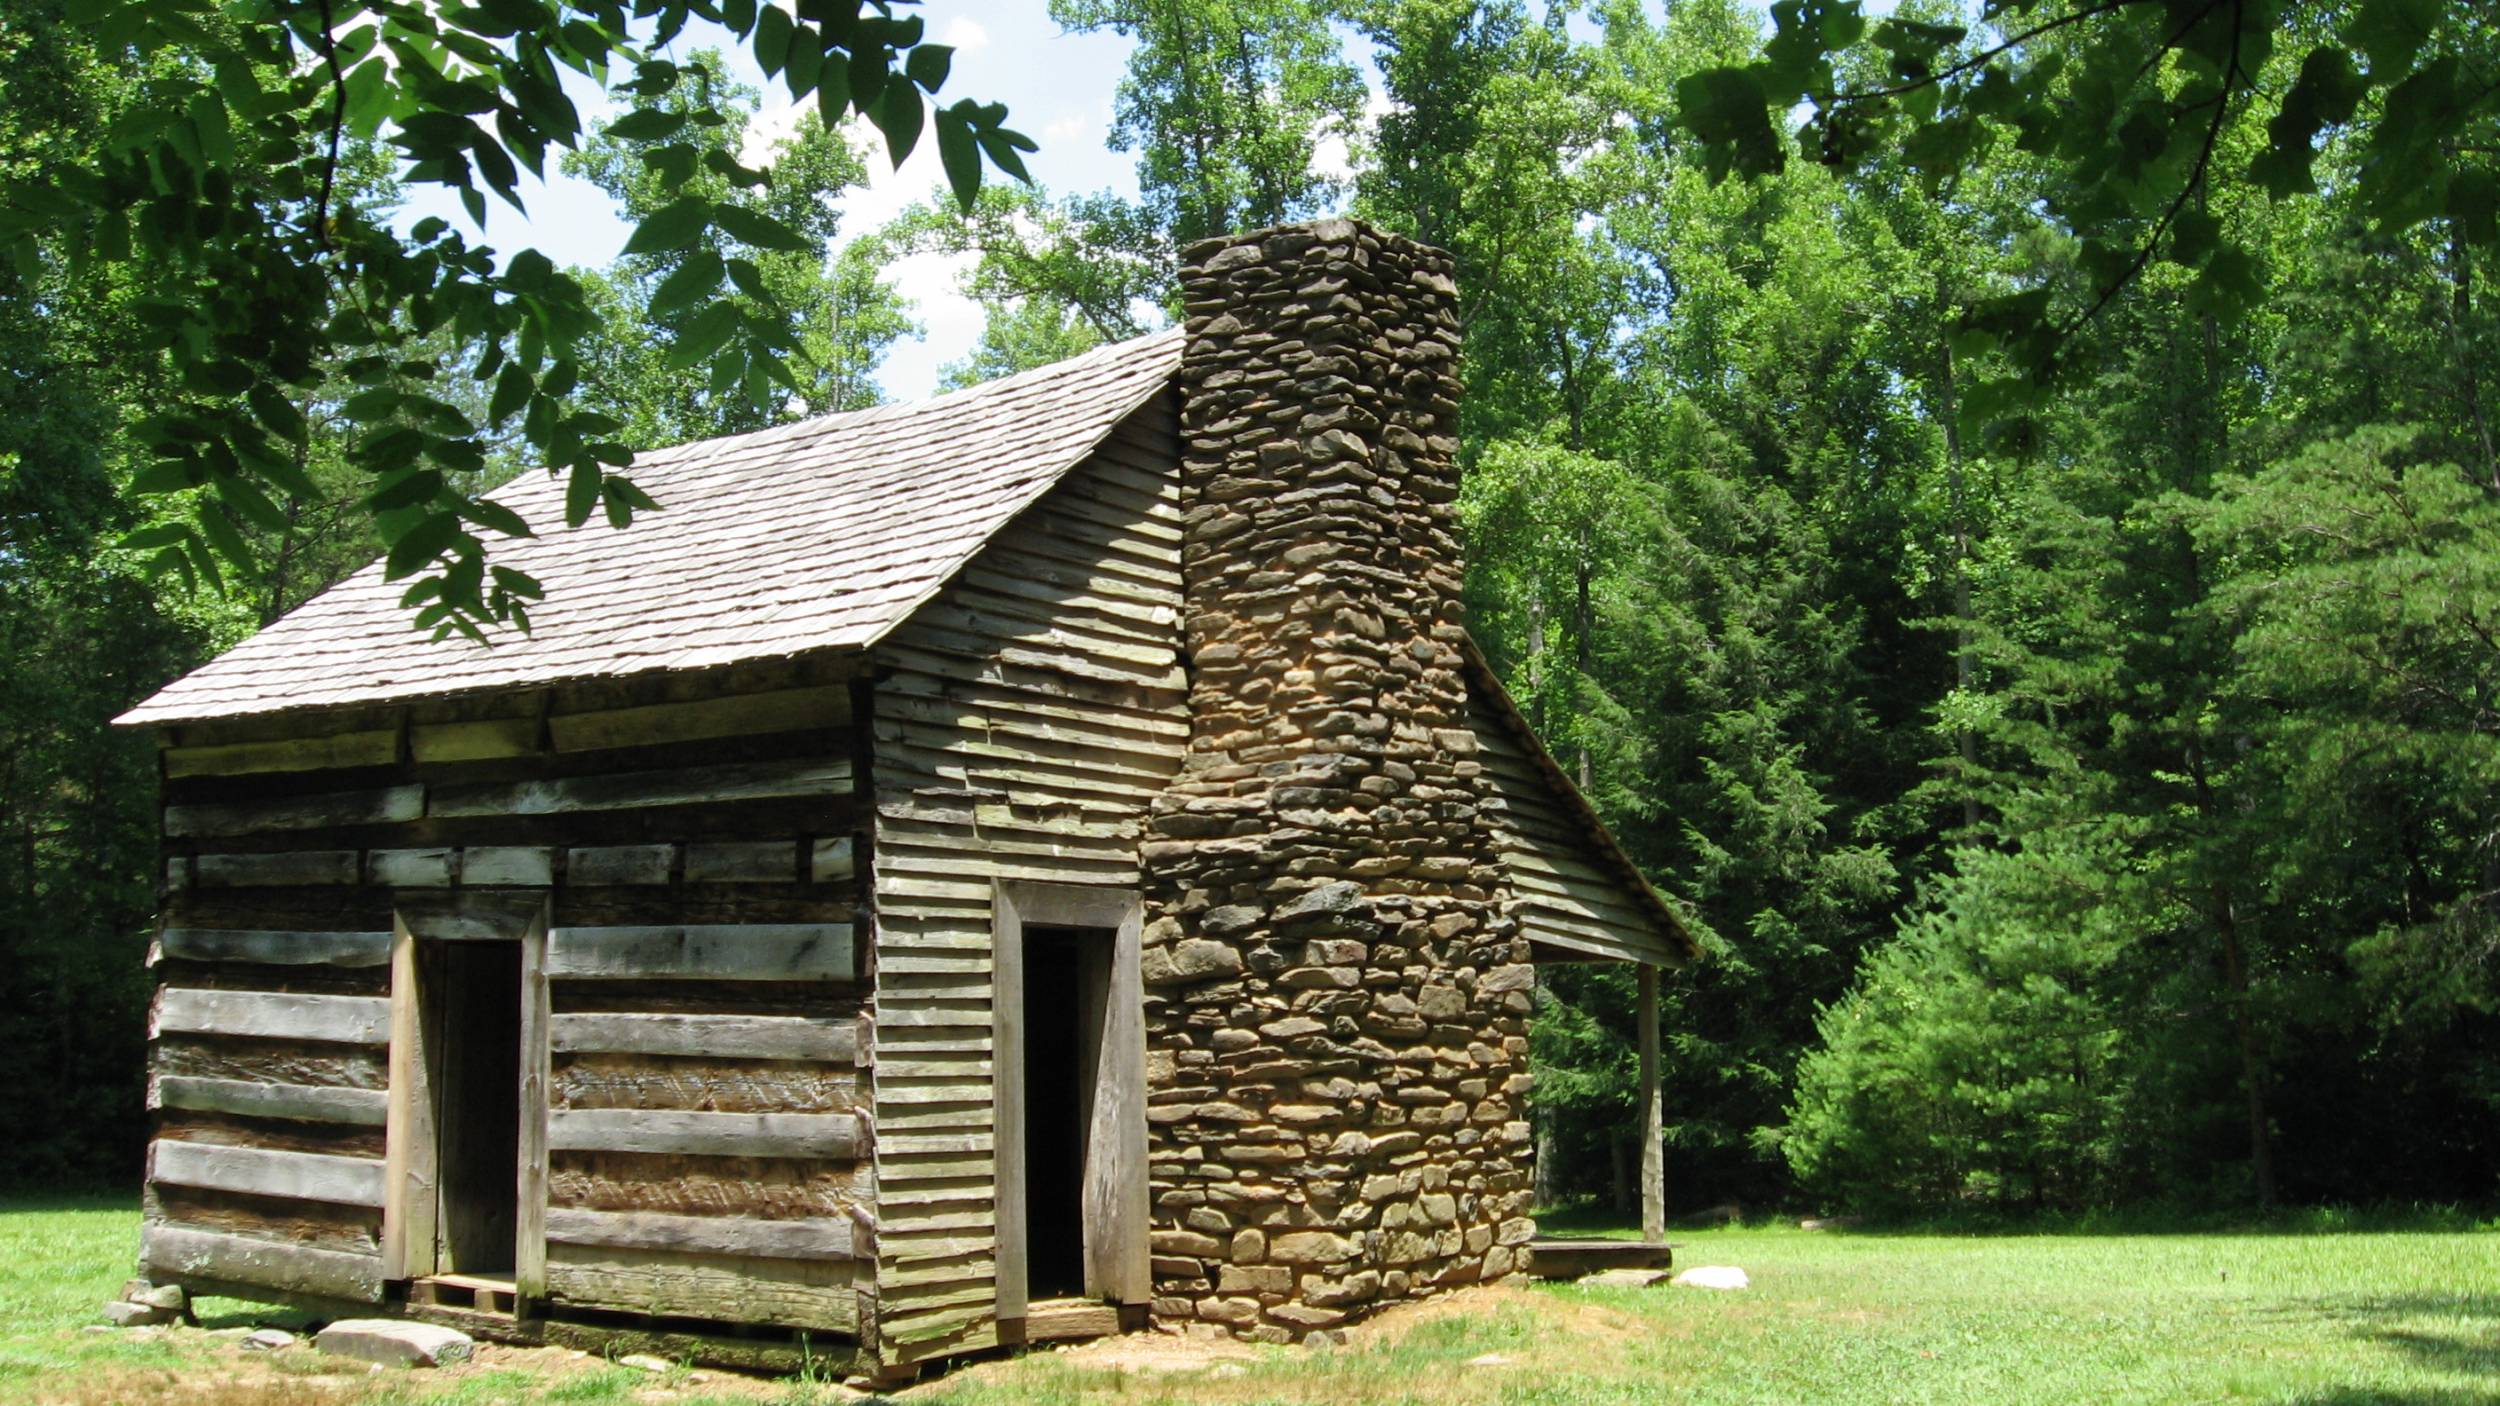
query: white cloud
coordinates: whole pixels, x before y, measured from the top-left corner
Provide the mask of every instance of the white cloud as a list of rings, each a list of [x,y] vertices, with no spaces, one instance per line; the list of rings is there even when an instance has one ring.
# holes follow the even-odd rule
[[[1340,181],[1350,180],[1354,173],[1349,142],[1343,133],[1331,132],[1315,144],[1311,161],[1312,170],[1317,174]],[[1364,74],[1367,87],[1363,113],[1360,119],[1362,126],[1361,135],[1367,139],[1378,127],[1379,121],[1391,111],[1392,105],[1373,71],[1366,69]]]
[[[888,266],[885,273],[901,294],[914,302],[913,316],[923,327],[922,338],[894,345],[879,369],[878,379],[892,399],[917,400],[935,393],[939,372],[946,363],[963,359],[975,347],[986,320],[982,308],[959,291],[961,280],[977,261],[977,255],[932,253],[913,254]]]
[[[959,15],[951,18],[938,37],[941,42],[963,52],[976,51],[987,47],[990,42],[989,32],[984,26],[967,16]]]
[[[1045,123],[1038,136],[1048,149],[1057,149],[1079,144],[1098,145],[1106,140],[1113,118],[1112,108],[1107,103],[1094,110],[1075,108],[1063,109]]]
[[[793,136],[802,118],[812,105],[803,105],[788,99],[786,86],[768,93],[762,106],[747,126],[738,155],[741,164],[761,169],[769,166],[773,148]]]

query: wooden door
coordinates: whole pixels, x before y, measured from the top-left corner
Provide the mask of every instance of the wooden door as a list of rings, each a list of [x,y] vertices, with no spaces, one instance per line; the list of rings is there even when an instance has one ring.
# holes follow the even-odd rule
[[[545,962],[548,908],[543,895],[484,893],[405,908],[394,916],[383,1242],[385,1279],[402,1280],[455,1271],[512,1278],[523,1298],[544,1296],[547,1141],[548,1019]]]
[[[1033,1296],[1070,1292],[1115,1303],[1144,1305],[1151,1296],[1142,988],[1139,965],[1142,904],[1134,893],[1070,885],[1001,882],[995,906],[993,1015],[997,1201],[997,1315],[1002,1320],[1021,1320]],[[1036,1206],[1034,1157],[1064,1147],[1074,1160],[1073,1185],[1052,1184],[1050,1205]],[[1064,1274],[1056,1255],[1058,1225],[1036,1227],[1036,1212],[1075,1217],[1077,1266]],[[1035,1110],[1046,1102],[1071,1121],[1074,1137],[1062,1143],[1034,1125]],[[1037,1043],[1030,1025],[1038,1016],[1058,1026]],[[1054,964],[1047,973],[1034,969],[1041,958]],[[1037,1247],[1053,1258],[1037,1266]]]

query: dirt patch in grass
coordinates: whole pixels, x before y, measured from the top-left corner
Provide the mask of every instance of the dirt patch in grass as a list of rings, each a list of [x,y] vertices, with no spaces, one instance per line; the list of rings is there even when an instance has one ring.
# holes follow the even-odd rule
[[[1473,1286],[1390,1307],[1349,1334],[1351,1345],[1400,1346],[1444,1323],[1471,1324],[1493,1319],[1523,1316],[1532,1320],[1553,1351],[1567,1354],[1658,1334],[1658,1325],[1612,1305],[1507,1279],[1490,1285]]]
[[[1024,1401],[1098,1395],[1139,1404],[1277,1402],[1332,1406],[1351,1400],[1474,1406],[1515,1376],[1562,1377],[1637,1340],[1657,1338],[1657,1327],[1621,1307],[1505,1282],[1463,1289],[1391,1308],[1352,1327],[1339,1347],[1264,1347],[1210,1334],[1141,1333],[974,1365],[919,1388],[910,1395],[934,1402]]]
[[[322,1353],[305,1341],[276,1351],[244,1351],[235,1332],[173,1327],[143,1331],[171,1353],[170,1361],[143,1363],[97,1363],[28,1388],[22,1399],[40,1406],[360,1406],[434,1401],[667,1402],[698,1396],[707,1401],[789,1400],[790,1382],[714,1370],[677,1367],[663,1373],[622,1366],[593,1354],[562,1347],[529,1347],[479,1342],[471,1360],[423,1370],[391,1368]]]

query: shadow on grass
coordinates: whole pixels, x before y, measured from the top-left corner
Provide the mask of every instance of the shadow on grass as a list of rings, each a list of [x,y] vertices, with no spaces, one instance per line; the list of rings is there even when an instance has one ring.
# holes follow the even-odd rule
[[[2264,1214],[2251,1211],[2143,1207],[2073,1212],[1971,1212],[1948,1215],[1844,1217],[1840,1223],[1821,1226],[1818,1233],[1876,1237],[1989,1237],[2066,1236],[2073,1237],[2239,1235],[2296,1237],[2344,1234],[2444,1234],[2500,1232],[2500,1217],[2490,1210],[2448,1206],[2310,1207]],[[1610,1238],[1636,1238],[1638,1218],[1599,1204],[1571,1203],[1536,1211],[1540,1234]],[[1669,1238],[1709,1231],[1755,1231],[1796,1228],[1800,1213],[1751,1210],[1735,1221],[1720,1214],[1668,1218]]]
[[[2339,1386],[2331,1391],[2306,1391],[2298,1396],[2286,1396],[2274,1406],[2493,1406],[2493,1394],[2486,1388],[2464,1388],[2460,1386],[2405,1386],[2398,1388],[2383,1386]]]
[[[2320,1304],[2324,1316],[2345,1325],[2352,1337],[2391,1348],[2430,1370],[2484,1378],[2495,1385],[2482,1398],[2489,1401],[2500,1395],[2500,1293],[2408,1294]]]
[[[136,1214],[140,1208],[138,1191],[134,1188],[104,1190],[53,1190],[0,1193],[0,1216],[23,1214],[49,1214],[71,1212],[122,1212]]]

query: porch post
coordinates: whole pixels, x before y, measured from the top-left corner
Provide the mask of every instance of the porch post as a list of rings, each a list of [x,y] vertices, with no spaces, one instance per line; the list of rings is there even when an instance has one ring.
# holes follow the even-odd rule
[[[1641,1198],[1643,1239],[1651,1241],[1663,1240],[1665,1232],[1665,1174],[1663,1152],[1663,1123],[1659,1077],[1658,967],[1645,962],[1637,964]]]

